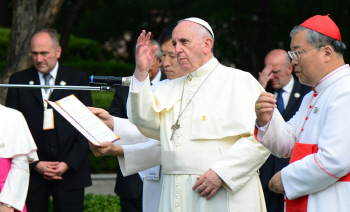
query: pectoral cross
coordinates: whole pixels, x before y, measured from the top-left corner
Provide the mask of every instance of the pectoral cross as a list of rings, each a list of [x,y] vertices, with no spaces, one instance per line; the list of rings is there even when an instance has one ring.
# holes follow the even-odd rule
[[[172,134],[170,140],[172,141],[176,130],[180,128],[180,125],[178,123],[178,119],[174,125],[173,124],[171,128],[172,130]]]

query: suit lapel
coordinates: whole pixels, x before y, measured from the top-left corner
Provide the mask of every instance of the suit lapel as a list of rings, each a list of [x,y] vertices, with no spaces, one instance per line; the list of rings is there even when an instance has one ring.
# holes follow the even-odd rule
[[[167,79],[167,77],[161,70],[161,76],[160,81]]]
[[[65,82],[66,74],[65,75],[65,71],[60,65],[57,72],[57,75],[55,81],[55,85],[59,85],[60,87],[61,83],[61,82]],[[54,101],[58,100],[63,91],[63,89],[54,89],[54,90],[50,96],[49,100]]]
[[[31,84],[31,82],[34,82],[34,85],[40,85],[40,81],[38,72],[34,67],[33,70],[30,75],[28,79],[29,79],[28,84]],[[30,89],[33,93],[33,94],[35,97],[41,104],[43,107],[43,101],[41,89]]]
[[[299,100],[301,97],[300,93],[302,88],[301,87],[299,83],[295,80],[294,79],[294,83],[293,87],[292,92],[289,99],[288,104],[285,111],[284,110],[284,114],[288,114],[289,111],[294,107],[295,107],[295,105]],[[299,97],[298,98],[294,97],[297,96],[294,94],[299,93]]]

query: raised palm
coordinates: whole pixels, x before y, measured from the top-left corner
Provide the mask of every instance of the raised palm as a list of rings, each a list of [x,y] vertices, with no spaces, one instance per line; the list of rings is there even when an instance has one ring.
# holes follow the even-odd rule
[[[138,38],[136,49],[136,56],[135,54],[136,62],[135,77],[140,81],[142,81],[147,77],[148,71],[151,65],[152,65],[152,61],[154,57],[157,46],[153,46],[151,50],[149,50],[148,45],[149,47],[149,42],[151,34],[151,32],[149,32],[146,36],[146,33],[144,29]]]

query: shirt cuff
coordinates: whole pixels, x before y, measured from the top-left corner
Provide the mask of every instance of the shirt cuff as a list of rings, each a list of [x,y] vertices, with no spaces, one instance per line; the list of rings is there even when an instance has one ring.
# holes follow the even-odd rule
[[[136,79],[134,75],[133,76],[133,80],[132,80],[133,82],[131,86],[131,91],[137,93],[140,91],[145,83],[149,76],[147,75],[146,79],[141,82],[140,82]]]
[[[268,127],[270,122],[269,122],[265,125],[264,126],[260,126],[257,119],[256,118],[255,125],[260,131],[266,132],[267,128]]]

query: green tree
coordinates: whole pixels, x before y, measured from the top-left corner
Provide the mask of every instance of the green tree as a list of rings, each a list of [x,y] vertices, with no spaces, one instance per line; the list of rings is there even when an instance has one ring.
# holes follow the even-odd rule
[[[34,32],[39,29],[45,27],[50,27],[55,20],[65,0],[49,0],[41,1],[40,5],[37,0],[13,0],[12,25],[5,68],[0,77],[0,83],[3,84],[8,83],[8,79],[11,74],[29,67],[31,63],[29,55],[31,38]],[[0,103],[4,105],[7,89],[0,89]]]

